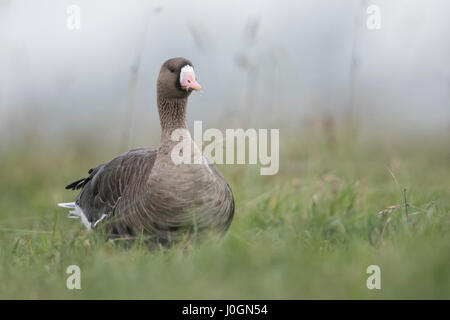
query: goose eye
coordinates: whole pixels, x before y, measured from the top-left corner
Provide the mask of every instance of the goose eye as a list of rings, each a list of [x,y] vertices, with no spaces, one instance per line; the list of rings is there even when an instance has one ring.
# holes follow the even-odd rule
[[[174,71],[176,70],[172,67],[169,67],[169,71],[172,73],[176,72]]]

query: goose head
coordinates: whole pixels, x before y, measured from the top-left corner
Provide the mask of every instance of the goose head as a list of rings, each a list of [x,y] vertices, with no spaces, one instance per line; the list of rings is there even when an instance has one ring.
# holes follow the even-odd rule
[[[173,98],[177,99],[182,98],[187,98],[193,90],[201,90],[201,87],[196,80],[193,64],[188,60],[184,58],[173,58],[168,60],[162,65],[157,82],[158,92],[159,95],[167,98]]]

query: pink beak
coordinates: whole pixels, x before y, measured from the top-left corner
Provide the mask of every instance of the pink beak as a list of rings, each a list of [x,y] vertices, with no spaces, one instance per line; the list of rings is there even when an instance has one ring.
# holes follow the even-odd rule
[[[190,90],[188,89],[195,90],[199,90],[201,89],[201,85],[196,81],[194,72],[184,72],[180,82],[181,87],[186,90]]]

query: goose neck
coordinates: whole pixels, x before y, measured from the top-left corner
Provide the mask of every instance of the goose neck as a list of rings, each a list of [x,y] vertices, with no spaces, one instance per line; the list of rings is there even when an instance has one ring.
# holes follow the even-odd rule
[[[169,142],[172,132],[177,129],[187,129],[186,112],[187,102],[187,98],[169,98],[158,96],[157,100],[158,104],[158,110],[159,114],[162,133],[161,138],[162,142]]]

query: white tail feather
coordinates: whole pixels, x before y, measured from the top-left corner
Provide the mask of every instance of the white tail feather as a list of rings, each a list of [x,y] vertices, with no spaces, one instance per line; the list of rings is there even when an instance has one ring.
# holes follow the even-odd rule
[[[75,202],[71,202],[69,203],[58,203],[58,206],[66,208],[73,209],[75,208]]]
[[[65,208],[74,209],[69,211],[68,218],[75,219],[81,218],[82,222],[88,230],[92,229],[91,221],[90,223],[83,211],[79,206],[74,203],[76,202],[71,202],[69,203],[58,203],[58,206]],[[103,220],[104,217],[103,217],[99,220]],[[101,221],[96,221],[99,222]]]

